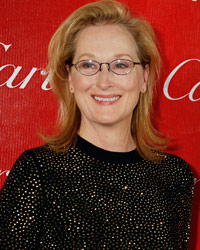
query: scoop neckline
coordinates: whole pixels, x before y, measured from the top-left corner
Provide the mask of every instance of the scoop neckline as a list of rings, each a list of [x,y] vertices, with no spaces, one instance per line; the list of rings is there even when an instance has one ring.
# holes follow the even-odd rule
[[[78,135],[77,138],[77,140],[76,147],[82,151],[82,152],[91,157],[97,160],[113,163],[135,163],[141,161],[142,159],[137,150],[137,149],[127,152],[119,152],[109,151],[98,147]]]

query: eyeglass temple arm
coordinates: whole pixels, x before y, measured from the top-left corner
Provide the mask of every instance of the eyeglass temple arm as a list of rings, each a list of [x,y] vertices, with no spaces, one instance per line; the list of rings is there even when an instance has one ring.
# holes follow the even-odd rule
[[[142,65],[145,69],[145,67],[147,64],[148,63],[142,62],[133,62],[134,65]]]

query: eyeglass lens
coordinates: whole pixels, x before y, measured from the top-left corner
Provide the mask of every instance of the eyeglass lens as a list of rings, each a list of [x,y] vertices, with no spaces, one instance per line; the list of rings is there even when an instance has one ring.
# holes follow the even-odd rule
[[[82,60],[75,64],[77,70],[84,75],[93,75],[97,73],[97,72],[101,70],[103,64],[107,65],[109,71],[111,71],[116,74],[120,75],[124,75],[129,73],[133,68],[134,67],[134,63],[130,60],[124,59],[118,59],[113,61],[110,63],[100,63],[96,61],[90,60]]]

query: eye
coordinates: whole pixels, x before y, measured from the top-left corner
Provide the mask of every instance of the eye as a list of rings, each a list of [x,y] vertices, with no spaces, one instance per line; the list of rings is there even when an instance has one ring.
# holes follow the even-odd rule
[[[113,69],[126,69],[130,67],[130,65],[129,61],[123,60],[115,60],[117,61],[113,61],[112,66]]]
[[[115,68],[123,68],[121,69],[125,68],[128,68],[128,65],[124,63],[117,63],[116,65],[115,63]]]
[[[95,69],[96,68],[96,64],[94,62],[90,61],[81,61],[78,65],[79,68],[84,69]]]

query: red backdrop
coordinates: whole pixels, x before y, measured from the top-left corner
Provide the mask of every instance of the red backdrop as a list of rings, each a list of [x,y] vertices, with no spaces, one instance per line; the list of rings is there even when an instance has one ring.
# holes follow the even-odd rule
[[[74,10],[90,0],[79,0],[75,1],[65,0],[39,1],[25,0],[1,0],[0,21],[1,25],[0,40],[0,128],[0,186],[2,186],[8,173],[19,154],[26,149],[37,146],[43,143],[37,134],[44,130],[51,131],[56,117],[57,104],[49,88],[47,76],[43,70],[47,63],[47,49],[50,38],[60,23]],[[186,0],[182,1],[176,0],[123,0],[128,6],[147,18],[154,27],[160,45],[160,49],[163,61],[163,71],[160,83],[159,98],[155,104],[156,120],[159,129],[171,138],[171,148],[169,152],[179,155],[191,164],[192,170],[196,179],[192,221],[191,250],[200,250],[200,241],[197,237],[200,233],[200,214],[199,210],[200,190],[200,162],[199,158],[200,152],[200,48],[200,0]]]

